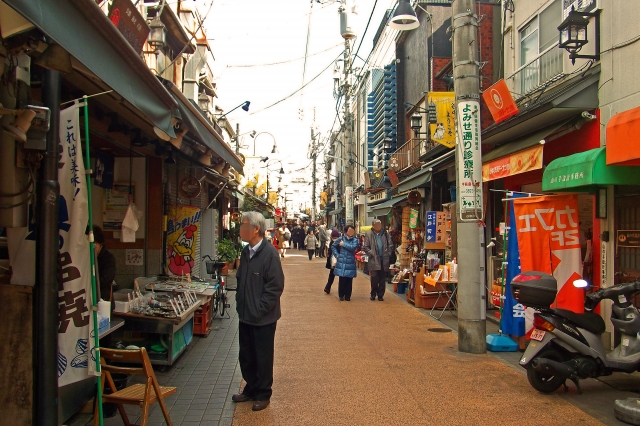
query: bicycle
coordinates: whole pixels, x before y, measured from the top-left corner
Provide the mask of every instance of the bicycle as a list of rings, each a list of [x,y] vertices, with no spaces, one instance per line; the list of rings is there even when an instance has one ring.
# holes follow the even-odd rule
[[[212,320],[219,311],[221,319],[223,317],[227,308],[230,308],[230,304],[228,304],[227,290],[225,276],[220,273],[225,264],[226,263],[220,262],[220,256],[213,260],[209,255],[205,255],[202,259],[205,263],[207,272],[215,282],[214,287],[215,294],[214,292],[212,303]],[[208,258],[210,260],[204,260]]]

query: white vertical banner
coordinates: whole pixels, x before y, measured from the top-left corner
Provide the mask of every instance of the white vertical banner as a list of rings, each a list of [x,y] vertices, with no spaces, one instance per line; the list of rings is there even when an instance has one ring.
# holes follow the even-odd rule
[[[345,191],[345,199],[346,203],[345,210],[345,219],[347,224],[354,224],[354,207],[353,190],[353,186],[346,186]]]
[[[458,103],[457,117],[459,130],[456,134],[458,139],[458,158],[457,162],[458,174],[458,193],[456,197],[459,204],[460,214],[463,220],[472,220],[482,218],[482,165],[480,137],[480,106],[478,101],[462,101]]]
[[[79,110],[82,104],[77,103],[60,112],[60,125],[59,138],[60,158],[58,176],[60,187],[59,253],[58,334],[58,385],[61,387],[88,378],[88,374],[95,374],[94,341],[92,337],[93,323],[91,312],[92,295],[91,290],[89,243],[85,232],[88,222],[88,208],[87,185],[81,145],[79,122]]]

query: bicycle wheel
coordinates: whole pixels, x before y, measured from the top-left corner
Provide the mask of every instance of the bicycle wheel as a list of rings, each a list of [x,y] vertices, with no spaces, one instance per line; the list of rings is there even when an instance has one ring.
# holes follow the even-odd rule
[[[223,318],[226,310],[227,299],[227,295],[225,290],[222,290],[221,293],[221,297],[220,316]]]
[[[215,310],[219,312],[220,312],[220,316],[224,316],[224,303],[223,298],[224,298],[222,289],[219,285],[216,290],[215,298],[216,302]]]
[[[218,301],[219,299],[218,292],[220,289],[220,287],[216,285],[216,291],[211,300],[212,306],[211,318],[213,318],[216,316],[218,309]]]

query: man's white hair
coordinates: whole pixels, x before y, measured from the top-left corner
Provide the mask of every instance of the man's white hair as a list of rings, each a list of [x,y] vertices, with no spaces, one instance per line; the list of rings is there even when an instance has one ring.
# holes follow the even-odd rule
[[[259,227],[259,236],[264,237],[266,230],[266,222],[264,217],[261,212],[253,211],[249,211],[242,214],[242,220],[247,219],[249,224],[253,227]]]

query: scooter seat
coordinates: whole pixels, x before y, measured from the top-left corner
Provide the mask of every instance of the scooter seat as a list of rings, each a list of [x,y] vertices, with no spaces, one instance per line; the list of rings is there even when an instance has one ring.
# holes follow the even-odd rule
[[[577,313],[564,309],[556,308],[552,310],[558,315],[568,320],[577,326],[585,329],[595,334],[602,334],[606,328],[603,318],[599,315],[593,312]]]

